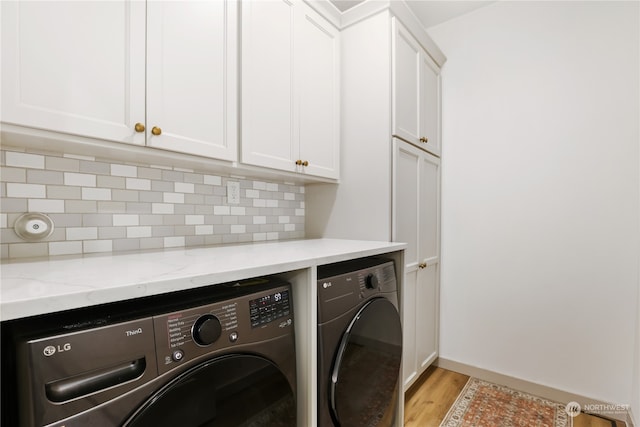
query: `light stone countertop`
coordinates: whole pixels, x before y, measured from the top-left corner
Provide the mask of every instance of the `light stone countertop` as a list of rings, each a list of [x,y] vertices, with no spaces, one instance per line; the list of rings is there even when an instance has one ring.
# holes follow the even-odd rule
[[[254,277],[274,274],[367,256],[378,255],[405,249],[406,245],[401,243],[330,239],[313,239],[194,248],[170,249],[159,251],[101,255],[87,255],[80,257],[53,257],[28,261],[7,261],[1,265],[0,300],[0,320],[7,320],[170,292]]]

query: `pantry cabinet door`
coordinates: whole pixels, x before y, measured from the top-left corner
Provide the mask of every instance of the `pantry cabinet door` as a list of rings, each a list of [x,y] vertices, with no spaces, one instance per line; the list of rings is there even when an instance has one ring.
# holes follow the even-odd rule
[[[420,136],[420,79],[421,57],[421,47],[409,32],[394,18],[392,25],[393,29],[393,104],[392,109],[393,135],[411,143],[418,144]]]
[[[302,5],[302,12],[299,16],[297,28],[299,76],[297,85],[299,96],[299,121],[300,159],[309,164],[299,169],[302,173],[337,179],[339,177],[340,97],[340,64],[339,31],[308,6]]]
[[[147,6],[147,138],[147,146],[232,161],[237,160],[237,13],[238,5],[236,1],[148,1]]]
[[[420,143],[422,148],[438,156],[441,154],[441,130],[440,126],[441,120],[440,108],[441,102],[440,87],[441,89],[440,74],[440,68],[423,51],[420,61],[420,125],[418,134],[424,139]]]
[[[299,158],[298,130],[296,126],[298,106],[295,101],[294,80],[294,50],[295,15],[300,4],[283,0],[249,0],[241,2],[242,28],[242,111],[241,115],[242,127],[241,162],[249,164],[294,172]]]
[[[2,10],[2,122],[72,134],[135,144],[144,144],[144,133],[138,133],[134,130],[136,122],[144,122],[145,112],[145,3],[137,1],[2,1]]]

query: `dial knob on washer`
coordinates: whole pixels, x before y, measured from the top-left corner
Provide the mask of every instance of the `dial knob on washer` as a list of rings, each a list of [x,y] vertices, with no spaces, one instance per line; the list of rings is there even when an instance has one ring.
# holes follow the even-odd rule
[[[369,273],[366,278],[365,280],[365,284],[366,288],[370,289],[374,289],[378,288],[378,284],[379,284],[377,276],[372,273]]]
[[[221,336],[221,324],[216,316],[208,314],[197,319],[193,326],[192,333],[193,338],[196,343],[203,346],[212,344]]]

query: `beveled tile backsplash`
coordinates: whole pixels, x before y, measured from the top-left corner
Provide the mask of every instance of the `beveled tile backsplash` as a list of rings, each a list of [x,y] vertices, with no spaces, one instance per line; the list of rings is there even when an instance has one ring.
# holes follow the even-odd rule
[[[123,164],[93,157],[35,152],[22,152],[5,149],[0,151],[0,208],[1,258],[13,258],[151,249],[258,241],[303,238],[305,207],[303,186],[282,182],[272,182],[203,173],[189,169],[139,164]],[[42,242],[25,242],[13,230],[15,220],[24,212],[40,212],[49,216],[56,225],[53,234]],[[240,204],[227,204],[226,187],[228,181],[240,182]]]

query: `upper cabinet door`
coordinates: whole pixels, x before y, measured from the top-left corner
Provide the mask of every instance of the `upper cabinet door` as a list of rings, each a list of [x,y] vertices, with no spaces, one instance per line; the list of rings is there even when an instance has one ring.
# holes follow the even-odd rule
[[[289,172],[296,172],[328,178],[338,178],[339,172],[339,32],[323,18],[300,0],[248,0],[242,2],[242,110],[241,161],[247,164],[267,167]]]
[[[393,22],[393,103],[392,109],[393,135],[422,148],[436,155],[440,156],[440,78],[439,69],[415,38],[394,17]]]
[[[147,9],[147,146],[233,161],[237,160],[237,5],[234,1],[148,1]]]
[[[2,121],[9,123],[73,134],[136,144],[144,144],[145,135],[134,130],[136,122],[144,123],[145,41],[145,3],[135,1],[86,1],[53,2],[47,1],[2,1]]]
[[[299,20],[298,31],[299,39],[297,57],[299,64],[298,82],[296,86],[299,91],[299,122],[300,158],[306,166],[301,169],[304,173],[332,178],[339,178],[340,102],[339,98],[340,64],[339,31],[314,11],[305,5],[302,15]]]
[[[294,125],[296,121],[297,107],[294,98],[294,20],[298,3],[282,0],[269,1],[257,0],[249,0],[241,2],[242,14],[242,128],[241,159],[244,163],[295,172],[299,151],[297,129]]]

